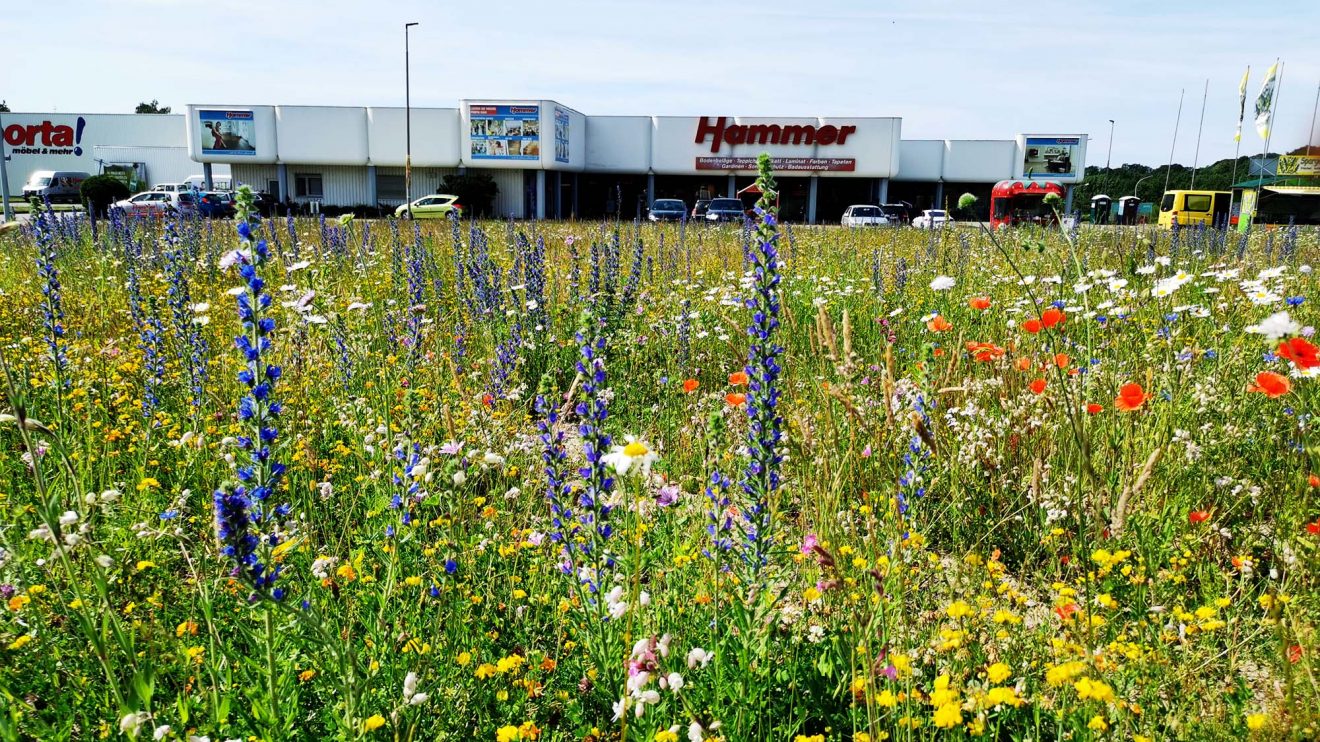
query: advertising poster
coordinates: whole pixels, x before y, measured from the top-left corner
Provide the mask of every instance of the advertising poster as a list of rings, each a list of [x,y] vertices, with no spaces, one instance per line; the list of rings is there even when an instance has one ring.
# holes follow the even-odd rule
[[[470,155],[471,159],[522,160],[536,160],[540,158],[539,106],[513,105],[472,105],[469,109],[471,149]]]
[[[254,115],[252,111],[211,110],[198,110],[201,153],[207,156],[256,156],[255,144],[256,139]]]
[[[1276,174],[1280,176],[1298,176],[1309,177],[1320,176],[1320,156],[1288,155],[1281,155],[1278,159]]]
[[[570,117],[567,111],[555,107],[555,161],[566,164],[570,161],[569,138]]]
[[[1075,177],[1081,164],[1076,156],[1080,147],[1080,137],[1027,137],[1025,141],[1025,151],[1023,167],[1023,177],[1027,179],[1039,178],[1046,179]]]

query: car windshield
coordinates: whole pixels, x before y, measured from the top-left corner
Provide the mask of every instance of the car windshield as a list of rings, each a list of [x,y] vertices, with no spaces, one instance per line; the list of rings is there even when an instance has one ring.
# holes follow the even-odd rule
[[[189,194],[184,193],[178,196],[179,203],[184,204],[191,204],[193,201],[193,197]]]
[[[852,211],[852,216],[857,217],[875,217],[880,216],[880,210],[875,207],[854,207]]]
[[[713,210],[742,210],[742,202],[737,199],[723,198],[725,199],[715,199],[709,204],[709,208]]]
[[[1174,194],[1170,193],[1165,193],[1161,202],[1161,211],[1170,211],[1173,209],[1174,199]]]
[[[52,178],[48,176],[40,176],[42,177],[33,176],[27,184],[32,187],[44,187],[50,184]]]
[[[928,212],[928,216],[935,217],[945,217],[945,212],[941,210],[932,210]]]
[[[656,200],[654,207],[657,210],[684,210],[685,206],[682,201],[672,200]]]

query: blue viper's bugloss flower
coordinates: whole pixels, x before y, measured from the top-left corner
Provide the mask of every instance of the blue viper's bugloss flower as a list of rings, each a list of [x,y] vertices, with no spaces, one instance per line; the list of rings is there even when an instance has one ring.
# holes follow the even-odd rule
[[[251,205],[251,191],[240,190],[239,203],[240,220],[237,230],[244,247],[237,254],[236,269],[244,284],[244,291],[235,298],[244,334],[235,337],[235,347],[241,355],[245,367],[236,376],[246,390],[238,402],[238,415],[247,432],[236,437],[248,460],[239,460],[236,473],[239,485],[217,489],[214,499],[217,534],[226,556],[235,562],[235,575],[243,577],[257,593],[279,601],[284,591],[272,589],[280,568],[269,569],[262,557],[279,545],[282,538],[273,521],[288,514],[289,505],[271,506],[268,501],[277,490],[285,472],[285,466],[276,460],[274,449],[279,437],[277,422],[284,408],[274,397],[283,370],[270,362],[276,321],[264,315],[272,303],[261,274],[269,258],[266,239],[253,241],[254,231],[247,219]]]

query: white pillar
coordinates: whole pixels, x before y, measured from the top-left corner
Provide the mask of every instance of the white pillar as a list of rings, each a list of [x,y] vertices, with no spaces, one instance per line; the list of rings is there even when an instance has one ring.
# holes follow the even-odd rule
[[[646,200],[647,208],[649,209],[653,206],[655,199],[655,177],[654,173],[648,173],[647,178],[647,189]]]
[[[279,196],[280,201],[284,202],[292,198],[292,194],[290,191],[287,166],[285,163],[279,163],[277,167],[277,177],[280,191]]]
[[[377,186],[376,165],[367,165],[367,194],[368,202],[367,206],[374,207],[378,205],[379,200]]]
[[[819,176],[813,174],[809,179],[809,186],[807,210],[807,223],[812,224],[816,224],[817,198]]]
[[[727,182],[728,183],[726,197],[736,197],[737,193],[736,178],[734,174],[729,174]]]
[[[879,182],[879,195],[878,199],[881,204],[889,202],[888,201],[889,178],[881,178]]]

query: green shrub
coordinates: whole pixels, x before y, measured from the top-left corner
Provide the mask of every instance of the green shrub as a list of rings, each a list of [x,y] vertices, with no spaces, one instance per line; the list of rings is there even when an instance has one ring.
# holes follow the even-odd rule
[[[97,175],[84,180],[81,185],[80,192],[83,201],[98,214],[104,214],[113,202],[129,197],[130,193],[128,186],[118,178],[108,175]]]

